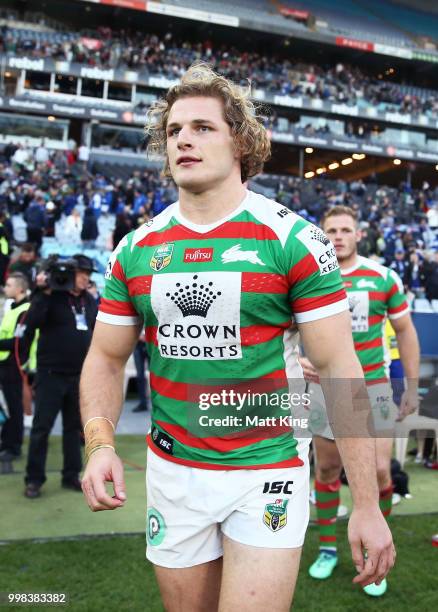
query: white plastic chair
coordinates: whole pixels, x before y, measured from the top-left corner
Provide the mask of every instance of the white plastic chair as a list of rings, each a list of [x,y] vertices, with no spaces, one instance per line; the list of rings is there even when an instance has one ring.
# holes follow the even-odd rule
[[[438,445],[438,419],[422,416],[417,413],[415,413],[406,417],[403,421],[396,423],[395,430],[395,457],[400,462],[402,469],[405,462],[409,435],[412,430],[434,430],[437,443]]]

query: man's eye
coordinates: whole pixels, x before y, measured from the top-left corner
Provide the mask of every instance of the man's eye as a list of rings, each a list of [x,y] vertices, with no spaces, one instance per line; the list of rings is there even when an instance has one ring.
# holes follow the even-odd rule
[[[177,135],[180,129],[181,128],[175,128],[171,129],[168,133],[168,135],[169,137]]]
[[[204,132],[209,131],[210,131],[211,128],[208,126],[198,126],[198,131]]]

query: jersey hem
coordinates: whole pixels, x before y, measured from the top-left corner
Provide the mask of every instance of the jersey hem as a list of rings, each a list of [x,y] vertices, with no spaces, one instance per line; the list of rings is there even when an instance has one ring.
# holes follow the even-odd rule
[[[303,461],[297,456],[291,458],[283,461],[272,464],[248,465],[241,465],[237,466],[224,464],[215,464],[204,462],[200,462],[173,456],[161,451],[154,444],[151,438],[150,433],[146,437],[146,442],[149,448],[153,452],[161,458],[178,464],[201,469],[212,470],[220,470],[224,471],[231,470],[235,470],[276,469],[290,467],[300,467],[304,465]]]

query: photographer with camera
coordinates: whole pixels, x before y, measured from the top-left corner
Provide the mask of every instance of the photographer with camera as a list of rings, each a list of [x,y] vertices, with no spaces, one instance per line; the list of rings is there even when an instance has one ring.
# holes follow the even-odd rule
[[[41,487],[46,479],[45,468],[49,436],[58,413],[62,411],[63,427],[63,454],[62,487],[81,492],[80,472],[82,468],[80,437],[81,428],[79,408],[79,379],[81,370],[91,339],[97,313],[96,302],[88,290],[91,274],[94,270],[92,261],[88,257],[78,254],[67,260],[49,259],[44,269],[37,277],[38,289],[33,297],[26,321],[26,344],[39,328],[39,336],[37,356],[37,371],[35,385],[35,413],[30,436],[30,441],[25,480],[25,496],[29,498],[39,497]]]

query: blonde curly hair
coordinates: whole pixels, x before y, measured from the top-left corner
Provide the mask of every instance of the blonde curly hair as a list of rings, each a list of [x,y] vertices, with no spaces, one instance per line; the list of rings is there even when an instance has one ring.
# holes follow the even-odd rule
[[[264,162],[271,156],[271,145],[268,133],[257,114],[257,110],[250,98],[250,85],[244,90],[222,76],[214,72],[208,64],[201,62],[195,62],[183,75],[180,83],[170,88],[164,98],[155,102],[148,111],[145,131],[149,139],[147,147],[148,152],[166,156],[164,171],[164,176],[171,176],[166,150],[167,136],[166,130],[170,111],[174,103],[180,98],[200,96],[213,97],[222,100],[224,119],[231,129],[236,149],[240,154],[242,183],[262,171]]]

